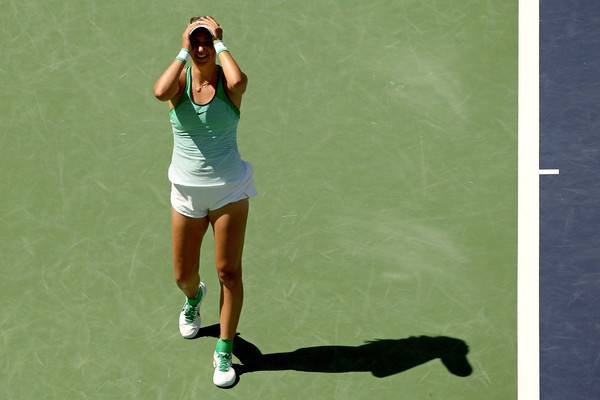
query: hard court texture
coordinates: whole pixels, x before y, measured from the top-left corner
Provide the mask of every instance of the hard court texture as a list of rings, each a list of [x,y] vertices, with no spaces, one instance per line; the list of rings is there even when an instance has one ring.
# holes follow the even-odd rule
[[[592,0],[580,0],[571,4],[554,0],[542,2],[540,10],[541,21],[540,72],[540,167],[559,169],[559,174],[540,177],[540,372],[541,400],[561,400],[567,398],[582,400],[595,400],[600,398],[600,373],[598,341],[600,334],[600,273],[598,269],[600,254],[599,225],[600,171],[600,115],[597,111],[600,100],[600,81],[598,72],[600,63],[600,3]]]
[[[26,1],[7,1],[1,14],[0,69],[4,95],[0,99],[0,158],[2,189],[0,200],[0,346],[0,399],[384,399],[505,400],[516,399],[517,125],[517,1],[377,0],[233,1]],[[244,256],[245,305],[235,346],[235,363],[241,378],[233,389],[221,390],[212,385],[212,357],[217,335],[219,291],[213,262],[212,239],[208,234],[202,249],[201,274],[209,289],[202,311],[204,329],[196,340],[182,340],[176,324],[184,299],[172,279],[168,168],[172,144],[167,105],[154,99],[151,86],[180,50],[182,33],[190,15],[214,15],[224,28],[226,44],[250,78],[239,129],[239,145],[244,158],[253,163],[260,197],[253,199]]]

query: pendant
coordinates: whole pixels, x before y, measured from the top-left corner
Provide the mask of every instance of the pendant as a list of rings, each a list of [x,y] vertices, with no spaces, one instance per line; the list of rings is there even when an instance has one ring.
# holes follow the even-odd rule
[[[197,88],[196,91],[199,92],[205,87],[208,86],[209,82],[206,82],[202,84],[201,83],[200,87]]]

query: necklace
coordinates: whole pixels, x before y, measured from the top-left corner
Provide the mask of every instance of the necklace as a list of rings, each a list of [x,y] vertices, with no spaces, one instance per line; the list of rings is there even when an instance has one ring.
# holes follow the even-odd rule
[[[207,81],[203,83],[198,87],[196,89],[197,92],[200,92],[201,90],[209,85],[210,81]]]
[[[210,77],[210,79],[202,83],[195,89],[197,93],[201,92],[202,89],[206,87],[210,84],[214,77],[214,73],[213,76]]]
[[[200,91],[209,85],[215,78],[215,76],[217,71],[215,68],[215,70],[209,79],[209,80],[203,82],[196,88],[196,92],[200,93]]]

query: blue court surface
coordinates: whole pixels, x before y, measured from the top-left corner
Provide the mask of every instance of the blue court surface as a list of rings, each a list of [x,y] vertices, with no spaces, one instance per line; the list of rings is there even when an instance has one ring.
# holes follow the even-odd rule
[[[540,169],[545,170],[559,170],[553,174],[540,176],[540,350],[541,400],[573,399],[594,400],[600,398],[600,113],[600,3],[593,0],[569,1],[545,0],[540,2]]]

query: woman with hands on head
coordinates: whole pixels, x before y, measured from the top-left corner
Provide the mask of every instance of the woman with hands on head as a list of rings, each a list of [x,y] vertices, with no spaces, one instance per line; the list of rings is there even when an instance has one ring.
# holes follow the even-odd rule
[[[241,158],[237,145],[237,130],[242,100],[248,80],[224,44],[222,27],[211,17],[193,17],[182,35],[182,50],[154,84],[154,94],[160,101],[168,101],[174,140],[173,154],[168,176],[171,182],[171,211],[173,255],[175,282],[187,297],[179,318],[180,332],[184,338],[194,338],[198,333],[201,321],[199,307],[206,294],[206,286],[200,279],[199,271],[200,249],[204,235],[211,225],[214,233],[215,262],[221,289],[220,304],[220,337],[213,356],[214,373],[213,380],[217,386],[228,387],[236,382],[236,373],[232,366],[232,348],[243,304],[242,255],[250,198],[258,195],[253,180],[253,166]],[[185,68],[187,60],[192,60],[192,65]]]

